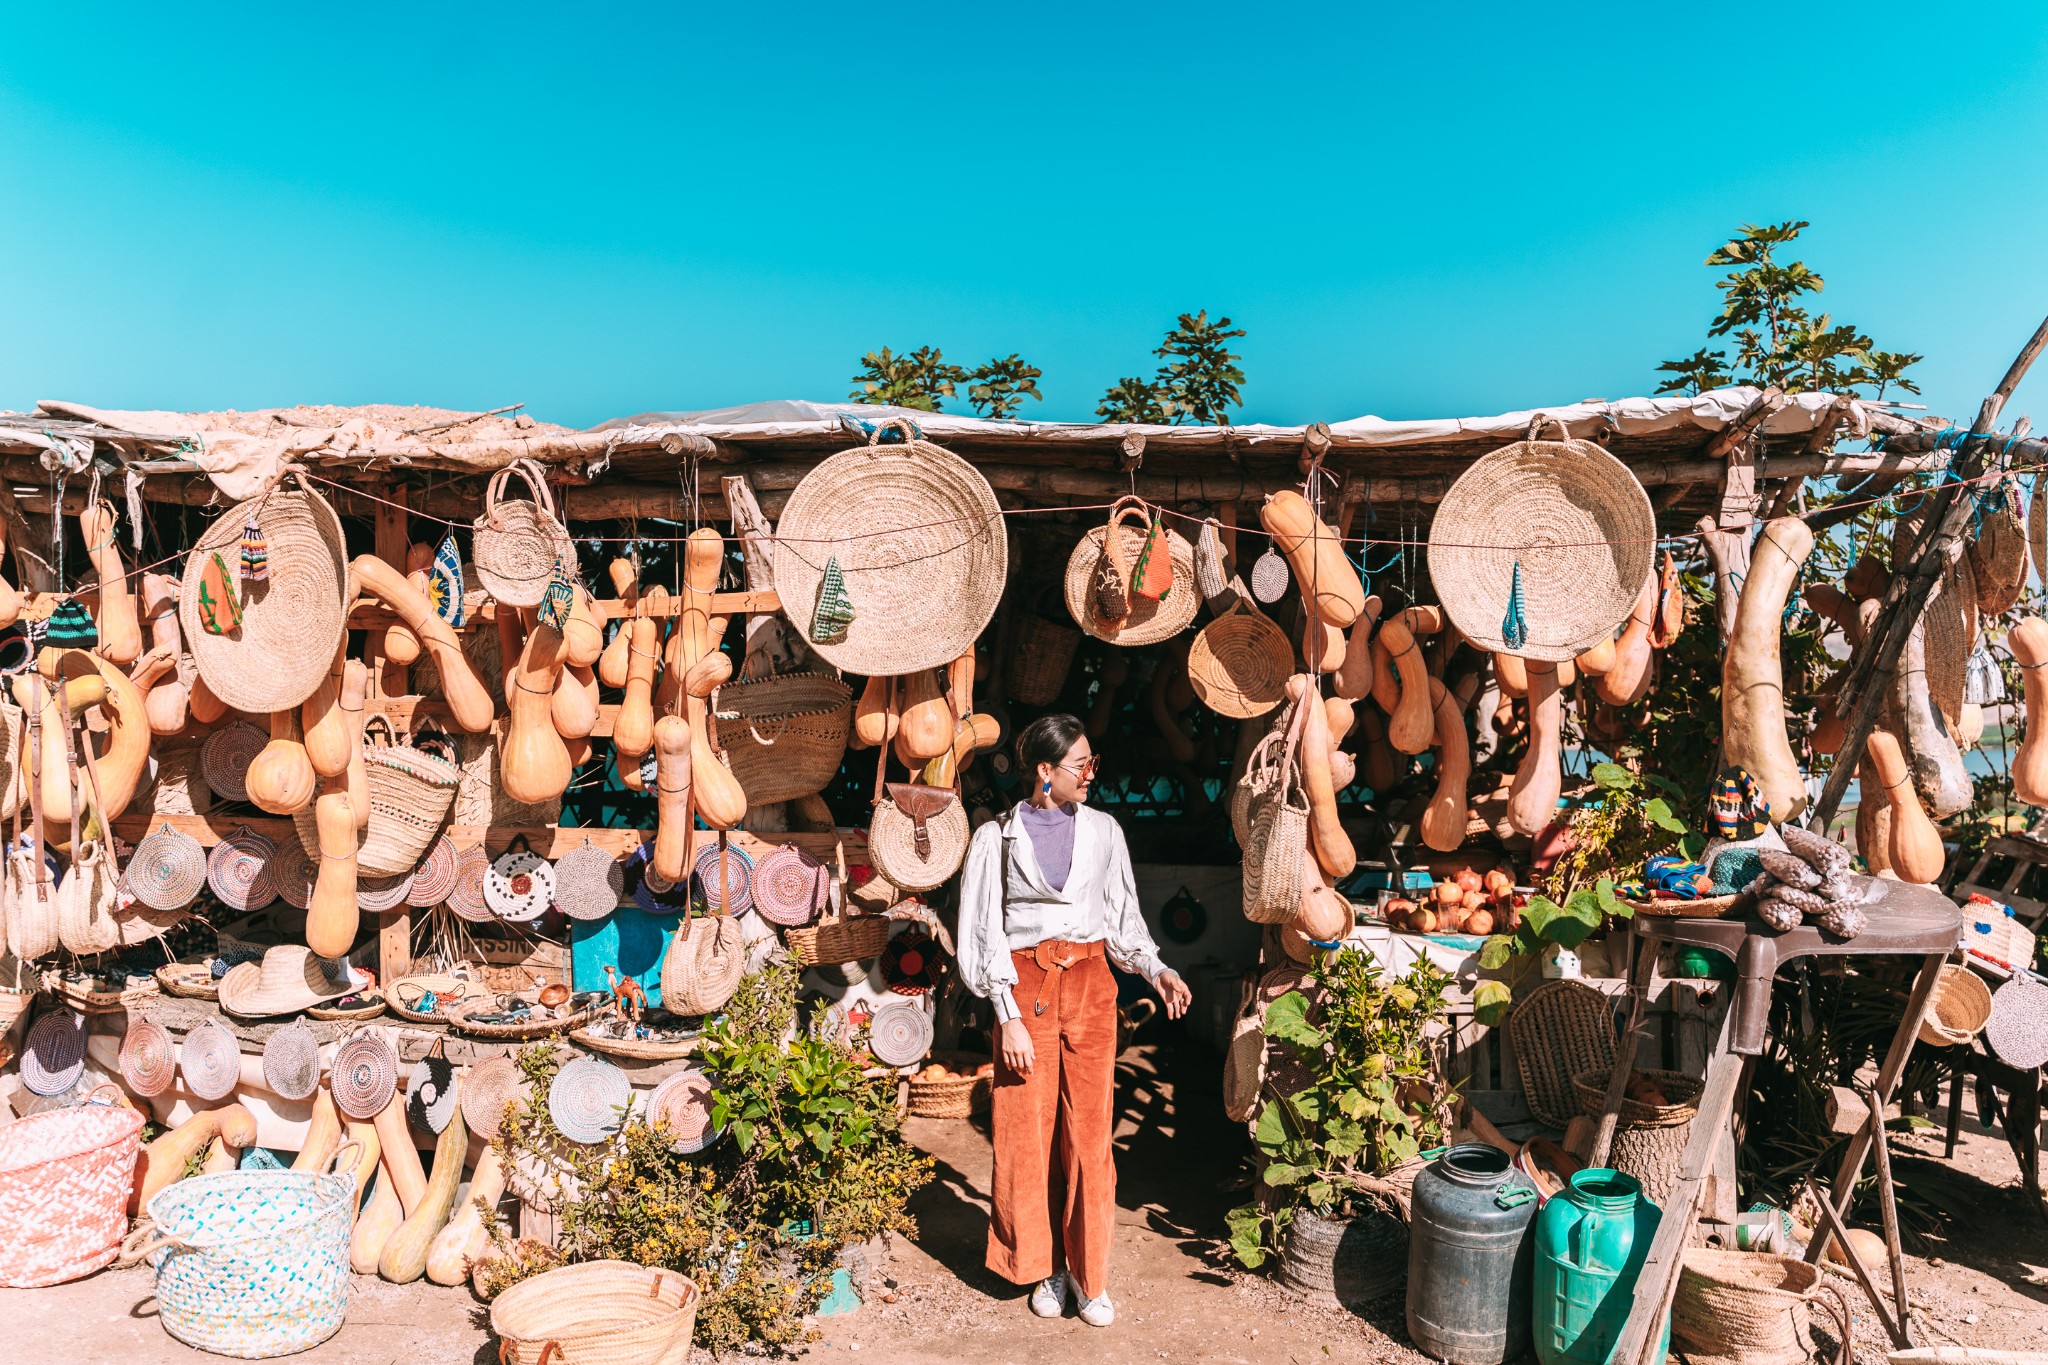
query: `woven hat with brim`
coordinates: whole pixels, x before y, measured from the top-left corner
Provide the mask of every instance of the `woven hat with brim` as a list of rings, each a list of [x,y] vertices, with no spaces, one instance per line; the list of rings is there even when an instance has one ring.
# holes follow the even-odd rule
[[[20,1071],[24,1085],[35,1094],[43,1096],[59,1095],[71,1089],[83,1071],[85,1056],[85,1031],[82,1017],[60,1008],[44,1014],[31,1026],[20,1062]]]
[[[659,1084],[649,1096],[646,1115],[648,1123],[665,1125],[674,1137],[672,1150],[679,1154],[689,1154],[704,1150],[722,1136],[723,1130],[713,1128],[713,1102],[715,1086],[711,1078],[701,1071],[690,1069],[671,1076]]]
[[[261,1018],[295,1013],[313,1005],[341,997],[359,988],[344,962],[321,958],[303,945],[281,945],[265,950],[260,964],[246,962],[230,969],[222,978],[217,995],[225,1012],[247,1018]]]
[[[148,1019],[137,1018],[132,1020],[122,1042],[119,1065],[122,1076],[131,1091],[140,1097],[151,1098],[167,1090],[175,1079],[177,1066],[176,1048],[168,1032],[160,1025]]]
[[[1628,468],[1590,440],[1529,440],[1507,445],[1475,461],[1449,488],[1432,521],[1426,562],[1437,596],[1460,631],[1479,649],[1546,661],[1569,660],[1606,638],[1631,615],[1651,574],[1657,531],[1649,498]],[[1511,618],[1526,632],[1517,644],[1507,638]]]
[[[880,957],[880,971],[892,991],[906,995],[922,995],[935,986],[939,961],[939,946],[922,928],[912,927],[894,935]]]
[[[233,1092],[240,1080],[240,1050],[238,1040],[219,1020],[208,1018],[188,1032],[181,1047],[180,1066],[185,1087],[202,1100],[218,1100]]]
[[[526,1107],[530,1097],[529,1086],[511,1058],[499,1056],[468,1067],[463,1073],[457,1088],[457,1098],[467,1126],[472,1132],[487,1139],[499,1137],[508,1106]]]
[[[817,654],[840,669],[864,675],[898,676],[944,665],[969,651],[993,617],[1008,577],[1008,547],[1001,506],[983,474],[956,455],[918,436],[907,419],[893,418],[883,422],[868,444],[835,454],[809,470],[789,497],[775,529],[775,580],[784,613]],[[814,630],[814,620],[830,566],[837,571],[852,618],[841,630]],[[893,430],[901,443],[881,442]]]
[[[321,1072],[318,1038],[308,1024],[295,1020],[278,1029],[266,1040],[262,1056],[263,1075],[271,1090],[283,1098],[296,1101],[308,1098],[318,1089]]]

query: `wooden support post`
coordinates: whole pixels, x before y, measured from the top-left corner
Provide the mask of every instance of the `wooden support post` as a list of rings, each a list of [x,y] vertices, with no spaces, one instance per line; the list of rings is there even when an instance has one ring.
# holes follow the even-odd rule
[[[1820,1213],[1822,1222],[1809,1246],[1808,1261],[1817,1261],[1816,1250],[1823,1250],[1832,1239],[1842,1247],[1843,1258],[1868,1297],[1879,1320],[1896,1347],[1902,1350],[1911,1348],[1903,1325],[1893,1318],[1866,1265],[1846,1234],[1845,1224],[1819,1189],[1809,1180],[1806,1187]]]
[[[1884,1128],[1884,1106],[1873,1090],[1869,1095],[1871,1139],[1876,1161],[1882,1226],[1890,1262],[1894,1304],[1904,1348],[1913,1345],[1911,1308],[1904,1280],[1904,1257],[1898,1227],[1895,1192],[1889,1155],[1888,1138]]]

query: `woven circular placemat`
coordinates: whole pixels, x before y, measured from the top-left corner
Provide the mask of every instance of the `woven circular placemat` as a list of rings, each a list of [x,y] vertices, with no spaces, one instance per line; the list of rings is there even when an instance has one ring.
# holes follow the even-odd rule
[[[1245,720],[1268,713],[1284,699],[1284,685],[1293,670],[1293,649],[1284,631],[1259,612],[1242,605],[1213,620],[1197,632],[1190,647],[1187,667],[1190,684],[1203,704],[1222,715]]]
[[[279,897],[273,867],[278,848],[271,840],[244,827],[238,827],[217,844],[208,857],[207,883],[214,895],[230,908],[246,912],[261,909]]]
[[[996,610],[1008,577],[1008,544],[1000,505],[987,481],[972,465],[934,443],[913,437],[900,444],[880,443],[888,429],[910,438],[909,422],[890,418],[866,445],[835,454],[810,469],[790,495],[775,529],[775,580],[785,615],[817,654],[842,670],[864,675],[898,676],[951,663],[972,648]],[[842,634],[820,640],[811,627],[828,564],[836,564],[854,615]]]
[[[376,1037],[365,1034],[351,1039],[341,1045],[332,1060],[330,1086],[336,1107],[347,1117],[360,1120],[371,1120],[389,1104],[397,1089],[397,1063],[389,1047]]]
[[[819,860],[795,845],[785,844],[776,847],[763,857],[753,870],[754,909],[768,922],[785,927],[804,926],[814,920],[825,904],[829,885],[825,868]]]
[[[209,787],[216,796],[231,801],[247,801],[246,774],[252,762],[269,741],[266,732],[244,721],[231,721],[207,736],[200,746],[201,769]]]
[[[1529,1109],[1541,1123],[1561,1129],[1580,1113],[1576,1077],[1589,1071],[1611,1072],[1614,1065],[1614,1035],[1611,1004],[1601,992],[1576,980],[1553,980],[1540,985],[1516,1006],[1506,1026]]]
[[[164,824],[140,841],[123,874],[129,891],[146,906],[159,911],[175,911],[189,904],[207,883],[207,856],[204,848],[195,837]]]
[[[548,1112],[558,1130],[572,1141],[591,1145],[610,1139],[623,1124],[623,1113],[631,1097],[631,1085],[622,1069],[599,1058],[581,1055],[562,1066],[549,1089]]]
[[[1131,594],[1128,615],[1114,625],[1103,622],[1097,611],[1095,588],[1097,570],[1107,538],[1107,525],[1091,528],[1072,548],[1064,573],[1062,594],[1071,617],[1088,634],[1117,646],[1134,647],[1155,644],[1179,634],[1191,624],[1199,604],[1199,592],[1186,590],[1196,583],[1193,545],[1176,532],[1167,529],[1170,562],[1177,587],[1158,600]],[[1127,563],[1137,563],[1150,529],[1120,523],[1117,535]]]
[[[185,1087],[198,1097],[210,1101],[224,1098],[234,1091],[240,1080],[240,1048],[235,1036],[216,1019],[207,1018],[187,1033],[181,1046],[180,1067]]]
[[[698,888],[708,909],[715,914],[738,914],[750,909],[754,902],[752,883],[754,864],[752,858],[741,848],[727,843],[721,864],[721,847],[715,842],[706,846],[697,857],[694,869]],[[729,907],[725,898],[729,891],[731,899]]]
[[[152,1020],[137,1017],[132,1019],[123,1039],[118,1067],[129,1089],[140,1097],[151,1098],[164,1092],[175,1080],[177,1068],[176,1047],[167,1031]]]
[[[272,1091],[285,1099],[303,1101],[318,1090],[321,1071],[318,1039],[309,1025],[301,1021],[293,1021],[276,1030],[265,1042],[262,1058],[263,1074]]]
[[[359,909],[368,912],[382,912],[394,909],[408,902],[410,887],[413,879],[412,874],[400,874],[392,876],[363,876],[358,878],[356,895]]]
[[[884,1004],[873,1013],[869,1028],[870,1050],[878,1063],[891,1067],[907,1067],[921,1061],[930,1050],[934,1035],[932,1022],[921,1004],[907,1001]]]
[[[298,838],[290,838],[279,845],[270,866],[278,898],[299,910],[309,910],[313,890],[317,880],[317,864]]]
[[[665,1125],[674,1137],[672,1149],[679,1154],[689,1154],[704,1150],[721,1136],[723,1130],[713,1128],[713,1104],[715,1088],[710,1078],[699,1070],[690,1069],[671,1076],[659,1084],[650,1095],[647,1104],[647,1122]]]
[[[472,1132],[488,1140],[500,1136],[507,1106],[516,1104],[523,1108],[529,1101],[528,1085],[511,1058],[501,1056],[470,1066],[462,1073],[457,1089],[457,1098],[467,1126]]]
[[[625,871],[620,861],[605,849],[586,839],[583,843],[560,858],[555,865],[554,906],[569,918],[587,921],[602,919],[616,910],[624,897]]]
[[[2021,1070],[2031,1070],[2048,1063],[2048,988],[2023,972],[2010,978],[1993,993],[1990,1016],[1982,1034],[2000,1061]]]
[[[82,1072],[85,1059],[85,1031],[82,1019],[64,1008],[43,1013],[30,1028],[20,1060],[19,1068],[23,1083],[32,1093],[43,1096],[61,1095],[75,1084]]]
[[[444,898],[448,908],[460,918],[472,922],[489,922],[496,918],[484,898],[484,877],[490,869],[490,856],[481,844],[459,852],[453,886]]]
[[[1476,460],[1449,488],[1431,523],[1426,564],[1438,597],[1456,625],[1478,649],[1549,661],[1570,660],[1613,632],[1631,613],[1652,570],[1657,530],[1648,496],[1626,465],[1589,440],[1517,441]],[[1518,579],[1527,639],[1511,647],[1504,638],[1504,626]]]
[[[406,1112],[412,1124],[438,1134],[443,1131],[458,1110],[458,1090],[454,1065],[435,1050],[415,1064],[406,1092]]]
[[[412,875],[407,891],[407,902],[416,907],[427,908],[444,902],[454,889],[460,860],[454,845],[444,836],[439,836],[433,842]]]

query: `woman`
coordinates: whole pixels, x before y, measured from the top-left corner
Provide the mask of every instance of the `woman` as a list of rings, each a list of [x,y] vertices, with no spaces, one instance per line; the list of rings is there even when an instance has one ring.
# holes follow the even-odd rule
[[[993,1104],[994,1180],[987,1265],[1014,1283],[1033,1284],[1030,1311],[1042,1317],[1061,1316],[1071,1292],[1086,1323],[1108,1327],[1114,1312],[1107,1290],[1106,1263],[1114,1229],[1113,1088],[1118,1029],[1117,988],[1109,963],[1147,978],[1174,1019],[1186,1013],[1191,993],[1179,976],[1162,964],[1138,906],[1127,847],[1115,819],[1083,805],[1098,767],[1079,719],[1059,713],[1032,722],[1016,739],[1019,772],[1032,780],[1030,799],[976,832],[966,861],[960,911],[957,958],[967,986],[993,1003],[1001,1031]]]

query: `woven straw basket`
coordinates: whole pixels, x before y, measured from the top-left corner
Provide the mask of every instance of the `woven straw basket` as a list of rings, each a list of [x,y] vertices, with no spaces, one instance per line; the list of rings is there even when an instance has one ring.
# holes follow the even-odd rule
[[[1919,627],[1924,633],[1924,665],[1927,696],[1944,715],[1952,731],[1957,727],[1967,687],[1968,661],[1976,642],[1978,623],[1978,591],[1968,555],[1948,566],[1935,580],[1923,610]],[[1901,563],[1919,537],[1928,512],[1924,503],[1899,518],[1894,528],[1893,547],[1894,563]]]
[[[1307,848],[1309,807],[1297,757],[1302,715],[1290,709],[1284,731],[1277,726],[1258,743],[1231,795],[1231,818],[1243,855],[1243,909],[1248,920],[1263,924],[1280,923],[1294,916],[1300,901],[1302,860]]]
[[[1991,1018],[1993,999],[1991,989],[1969,967],[1951,964],[1943,966],[1927,1016],[1918,1033],[1918,1041],[1934,1046],[1945,1047],[1970,1043],[1982,1031]]]
[[[371,809],[368,825],[358,836],[358,871],[363,876],[386,877],[411,873],[428,853],[456,799],[464,774],[455,764],[409,742],[400,742],[387,718],[377,714],[366,721],[364,754]],[[318,827],[312,809],[295,812],[293,819],[303,847],[310,856],[319,857]],[[381,726],[389,742],[370,742],[370,726]]]
[[[1604,638],[1630,615],[1652,570],[1656,530],[1650,500],[1628,467],[1589,440],[1529,440],[1506,445],[1474,462],[1449,489],[1431,524],[1427,564],[1439,598],[1458,628],[1478,649],[1549,661],[1569,660]],[[1528,639],[1511,649],[1502,637],[1518,564]]]
[[[810,470],[791,494],[776,530],[775,577],[784,612],[821,658],[843,670],[865,675],[898,676],[947,664],[970,650],[998,607],[1008,572],[1008,546],[1000,505],[984,477],[968,463],[937,445],[915,437],[906,419],[889,419],[865,445],[833,455]],[[812,633],[813,615],[828,563],[837,561],[854,617],[838,641],[818,641]],[[880,444],[880,436],[892,427],[903,433],[904,444]]]
[[[1193,546],[1177,532],[1166,529],[1174,587],[1160,600],[1131,595],[1129,615],[1112,626],[1099,617],[1095,597],[1098,566],[1104,556],[1108,527],[1091,527],[1070,553],[1063,580],[1063,595],[1070,616],[1086,633],[1111,644],[1133,647],[1155,644],[1179,634],[1191,624],[1200,601]],[[1126,563],[1136,563],[1151,528],[1121,523],[1117,527],[1118,543]]]
[[[1655,1083],[1672,1103],[1655,1106],[1625,1098],[1620,1107],[1609,1160],[1609,1166],[1638,1180],[1648,1198],[1661,1207],[1678,1183],[1684,1151],[1703,1081],[1672,1070],[1638,1069],[1637,1074]],[[1581,1112],[1597,1121],[1602,1112],[1612,1070],[1604,1068],[1579,1074],[1574,1080]]]
[[[2028,531],[2021,515],[2017,478],[2001,479],[1985,497],[1976,533],[1967,547],[1975,584],[1977,609],[1984,615],[1999,615],[2013,607],[2024,590],[2028,563]]]
[[[519,1283],[492,1301],[489,1318],[492,1332],[500,1338],[503,1365],[687,1365],[699,1293],[693,1281],[674,1272],[607,1260],[560,1267]]]
[[[472,561],[481,584],[499,603],[527,608],[539,606],[560,561],[573,576],[577,562],[574,547],[558,518],[541,468],[531,460],[518,459],[495,473],[487,487],[484,512],[473,521]],[[503,496],[509,479],[516,474],[527,486],[534,500],[508,500]]]
[[[787,929],[784,940],[792,953],[800,954],[806,966],[825,966],[862,962],[877,957],[888,944],[890,920],[882,916],[845,916],[829,913],[813,926]]]
[[[1726,1365],[1796,1365],[1809,1359],[1809,1305],[1821,1284],[1821,1269],[1788,1255],[1693,1248],[1685,1250],[1672,1311],[1671,1345],[1688,1359]]]
[[[1066,620],[1055,620],[1037,611],[1026,612],[1015,630],[1006,676],[1009,697],[1019,704],[1032,707],[1049,706],[1056,702],[1064,689],[1082,633]]]
[[[1293,649],[1285,633],[1263,614],[1241,602],[1197,631],[1189,651],[1188,678],[1199,700],[1217,713],[1240,720],[1267,714],[1284,699],[1284,684],[1292,673]]]
[[[87,1103],[21,1119],[0,1129],[0,1223],[8,1233],[0,1242],[0,1287],[25,1288],[59,1284],[90,1274],[115,1260],[127,1224],[125,1206],[134,1178],[143,1121],[140,1111],[113,1105]]]
[[[837,773],[845,753],[854,707],[852,688],[839,679],[817,672],[801,672],[738,682],[715,690],[710,701],[711,739],[744,792],[750,807],[802,798],[822,792]]]
[[[1574,1079],[1582,1072],[1599,1070],[1603,1099],[1606,1073],[1614,1066],[1615,1037],[1611,1003],[1601,992],[1576,980],[1545,981],[1517,1005],[1506,1026],[1531,1114],[1547,1126],[1563,1129],[1581,1110]]]
[[[947,1066],[950,1072],[967,1072],[928,1079],[915,1073],[908,1080],[907,1113],[912,1117],[939,1119],[963,1119],[987,1111],[992,1097],[993,1076],[974,1073],[991,1059],[985,1056],[958,1052],[936,1051],[929,1054],[929,1062]]]
[[[182,638],[208,688],[229,707],[256,716],[300,706],[324,680],[345,635],[349,580],[347,552],[341,524],[329,504],[298,474],[291,475],[296,487],[281,484],[228,510],[208,526],[186,559],[178,597]],[[253,518],[267,543],[268,571],[261,583],[236,582],[236,591],[244,593],[241,626],[229,635],[212,635],[202,627],[199,609],[199,582],[213,552],[237,562],[243,529]]]
[[[894,886],[907,891],[929,891],[942,885],[962,866],[972,832],[964,804],[955,798],[940,812],[924,821],[928,846],[921,852],[917,846],[916,823],[887,797],[874,808],[868,838],[868,855],[876,870]]]

